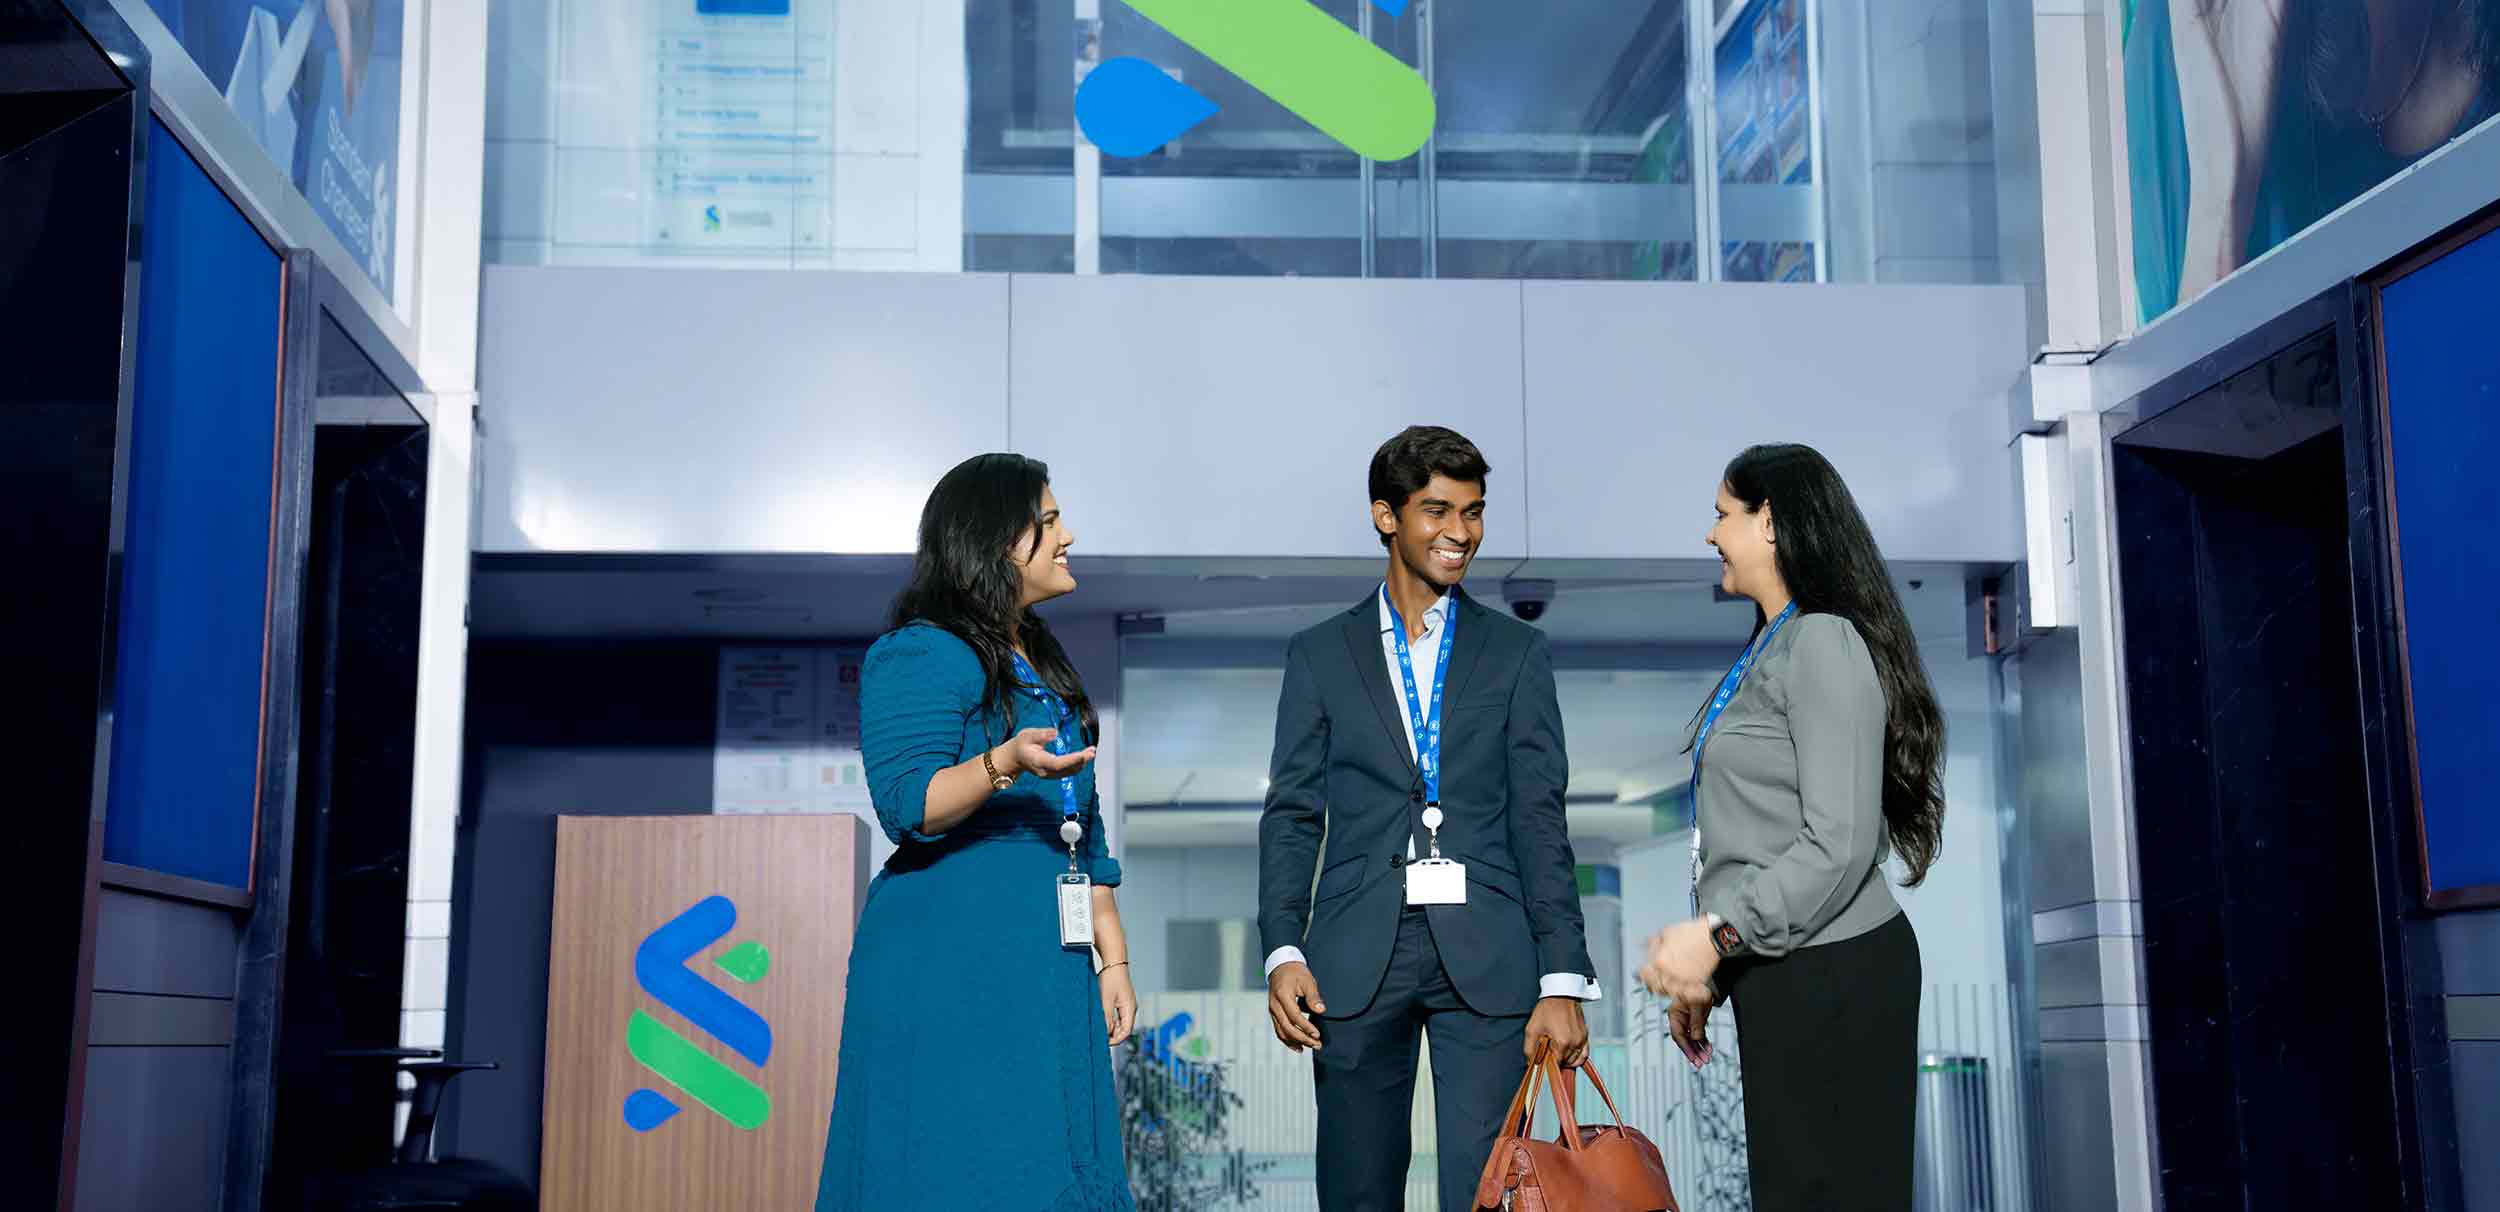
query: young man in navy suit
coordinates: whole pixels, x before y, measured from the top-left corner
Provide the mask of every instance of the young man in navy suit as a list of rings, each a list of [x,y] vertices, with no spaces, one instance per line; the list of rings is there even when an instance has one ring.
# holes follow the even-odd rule
[[[1576,1067],[1589,1039],[1580,1003],[1600,996],[1586,944],[1564,806],[1567,766],[1549,645],[1543,633],[1477,603],[1459,587],[1481,542],[1488,465],[1473,443],[1447,428],[1416,426],[1391,438],[1371,460],[1371,520],[1389,557],[1382,586],[1347,611],[1292,638],[1288,651],[1260,837],[1260,918],[1274,1028],[1286,1047],[1314,1052],[1318,1117],[1317,1182],[1323,1212],[1403,1210],[1419,1031],[1431,1040],[1442,1210],[1466,1212],[1527,1056],[1547,1045]]]

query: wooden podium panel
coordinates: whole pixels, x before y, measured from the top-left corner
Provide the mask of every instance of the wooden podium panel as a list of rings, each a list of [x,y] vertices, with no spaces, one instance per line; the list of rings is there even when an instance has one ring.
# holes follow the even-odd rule
[[[848,955],[867,878],[867,826],[848,814],[795,816],[561,817],[552,925],[540,1194],[545,1212],[676,1212],[704,1208],[797,1212],[812,1208],[834,1092]]]

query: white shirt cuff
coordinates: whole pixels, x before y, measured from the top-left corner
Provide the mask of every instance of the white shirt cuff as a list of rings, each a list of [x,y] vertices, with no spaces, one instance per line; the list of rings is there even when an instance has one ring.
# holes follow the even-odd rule
[[[1303,954],[1296,946],[1287,945],[1277,949],[1268,956],[1265,962],[1263,975],[1271,976],[1277,968],[1288,963],[1307,963]]]

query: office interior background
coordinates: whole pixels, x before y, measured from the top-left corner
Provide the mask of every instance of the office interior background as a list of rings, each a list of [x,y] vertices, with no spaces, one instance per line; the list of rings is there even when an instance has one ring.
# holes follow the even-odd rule
[[[1892,561],[1950,732],[1942,861],[1904,900],[1922,941],[1920,1206],[1941,1209],[2296,1207],[2500,1209],[2500,821],[2479,765],[2500,738],[2488,628],[2500,553],[2477,482],[2500,442],[2500,65],[2432,55],[2453,107],[2310,52],[2341,28],[2438,47],[2500,6],[2287,0],[2266,144],[2217,150],[2188,0],[1318,0],[1330,16],[1430,82],[1438,121],[1419,154],[1385,163],[1356,155],[1120,0],[38,0],[0,17],[0,245],[12,540],[27,875],[7,890],[27,943],[8,1142],[37,1208],[283,1209],[392,1155],[560,1208],[701,1206],[690,1187],[593,1198],[592,1170],[657,1164],[734,1185],[822,1148],[824,1090],[838,1018],[780,1022],[772,1063],[702,1037],[688,1045],[778,1099],[762,1126],[639,1128],[560,1060],[585,1032],[627,1072],[625,1012],[684,1023],[631,988],[633,947],[664,921],[565,918],[571,822],[704,817],[726,832],[865,815],[851,690],[906,568],[925,491],[961,457],[1006,448],[1045,460],[1078,541],[1078,592],[1048,611],[1104,713],[1100,776],[1144,1013],[1123,1073],[1177,1076],[1180,1207],[1312,1208],[1310,1069],[1268,1031],[1253,905],[1256,825],[1285,640],[1378,584],[1361,476],[1372,447],[1410,422],[1462,430],[1493,464],[1478,598],[1545,601],[1571,755],[1569,821],[1600,984],[1594,1059],[1695,1210],[1745,1207],[1739,1035],[1721,1014],[1722,1062],[1691,1072],[1633,977],[1646,936],[1682,916],[1692,815],[1683,725],[1751,630],[1702,540],[1720,467],[1753,441],[1808,441],[1840,467]],[[1103,154],[1077,123],[1078,82],[1130,56],[1199,90],[1216,113],[1144,157]],[[1422,1082],[1409,1206],[1432,1198],[1431,1102]],[[773,939],[778,982],[841,984]],[[870,870],[887,843],[863,824],[841,841]]]

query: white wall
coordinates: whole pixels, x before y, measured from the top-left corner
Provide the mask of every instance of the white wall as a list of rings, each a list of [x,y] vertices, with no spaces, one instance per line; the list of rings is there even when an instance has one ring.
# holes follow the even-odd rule
[[[1097,553],[1379,556],[1379,544],[1361,521],[1359,489],[1349,492],[1374,446],[1406,424],[1430,421],[1468,433],[1497,471],[1489,489],[1484,557],[1500,561],[1527,555],[1523,434],[1519,421],[1523,357],[1518,284],[1489,281],[1344,281],[1018,275],[1013,280],[1009,425],[1013,446],[1042,460],[1088,495],[1089,548]]]
[[[1346,475],[1399,426],[1426,421],[1462,425],[1496,463],[1490,557],[1704,560],[1702,505],[1669,505],[1669,494],[1701,501],[1743,444],[1781,439],[1814,442],[1844,471],[1886,552],[1897,561],[2010,562],[2022,553],[2008,402],[2025,369],[2021,288],[1001,277],[491,266],[486,278],[480,550],[491,552],[905,552],[927,486],[955,460],[986,449],[1017,448],[1050,461],[1097,520],[1084,543],[1093,556],[1257,557],[1335,555],[1377,559],[1377,547],[1346,521]]]
[[[962,186],[966,107],[964,5],[917,0],[833,0],[815,5],[833,24],[831,107],[832,241],[820,255],[735,254],[694,256],[655,252],[636,234],[648,161],[646,46],[651,6],[593,0],[510,0],[492,6],[493,34],[488,66],[486,260],[490,263],[583,265],[696,264],[954,272],[962,267]]]
[[[441,1047],[447,1018],[452,901],[463,780],[471,522],[474,503],[474,396],[438,396],[434,423],[429,433],[420,625],[412,763],[401,1045],[409,1048]]]
[[[964,456],[1005,447],[1007,280],[973,275],[844,275],[686,270],[488,268],[484,423],[478,549],[484,551],[761,552],[909,552],[928,486]]]
[[[2018,465],[2008,448],[2007,402],[2024,365],[2024,294],[2019,287],[1683,285],[1535,282],[1522,285],[1531,554],[1538,558],[1704,557],[1708,511],[1661,494],[1698,500],[1711,494],[1729,458],[1751,443],[1787,441],[1814,445],[1838,467],[1889,558],[1896,561],[1988,560],[2021,550]]]

